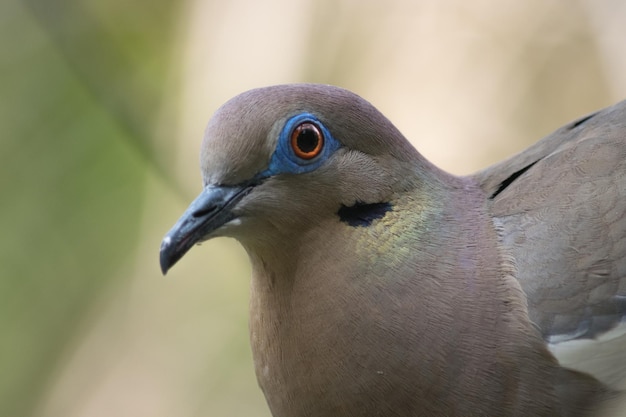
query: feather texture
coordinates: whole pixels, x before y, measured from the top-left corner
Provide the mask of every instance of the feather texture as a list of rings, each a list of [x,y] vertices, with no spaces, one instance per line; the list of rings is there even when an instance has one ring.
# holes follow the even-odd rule
[[[623,389],[626,375],[626,102],[571,123],[518,155],[471,176],[457,177],[444,172],[423,158],[382,114],[360,97],[337,87],[307,84],[266,87],[244,93],[223,105],[209,122],[200,156],[205,190],[163,240],[160,264],[166,272],[195,242],[223,235],[237,238],[249,254],[253,270],[250,309],[250,336],[257,377],[274,417],[411,416],[554,416],[581,417],[595,415]]]

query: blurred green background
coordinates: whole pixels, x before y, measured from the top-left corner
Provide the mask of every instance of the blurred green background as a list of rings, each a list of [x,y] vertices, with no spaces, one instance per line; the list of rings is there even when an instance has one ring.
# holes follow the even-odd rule
[[[295,1],[123,0],[3,0],[0,4],[0,232],[0,417],[270,416],[253,374],[247,335],[248,264],[245,253],[233,240],[219,239],[192,250],[166,277],[158,269],[159,242],[201,187],[197,155],[205,123],[218,105],[239,92],[263,85],[301,81],[337,84],[361,94],[386,114],[428,158],[449,171],[464,175],[517,152],[573,118],[626,98],[626,4],[621,1],[437,1],[299,0]]]

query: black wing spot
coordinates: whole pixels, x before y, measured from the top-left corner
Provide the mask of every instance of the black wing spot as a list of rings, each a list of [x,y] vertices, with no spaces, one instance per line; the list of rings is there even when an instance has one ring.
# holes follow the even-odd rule
[[[596,112],[581,118],[572,123],[569,127],[569,130],[571,130],[583,124],[598,114],[600,112]]]
[[[348,206],[342,205],[337,213],[341,221],[346,223],[351,226],[356,227],[360,226],[365,227],[369,226],[374,220],[383,218],[386,214],[388,212],[392,210],[392,205],[387,202],[369,204],[360,202],[356,202],[353,206]]]
[[[507,178],[502,182],[500,184],[498,188],[490,197],[491,201],[492,200],[514,182],[517,178],[523,174],[539,161],[538,160],[513,173]]]

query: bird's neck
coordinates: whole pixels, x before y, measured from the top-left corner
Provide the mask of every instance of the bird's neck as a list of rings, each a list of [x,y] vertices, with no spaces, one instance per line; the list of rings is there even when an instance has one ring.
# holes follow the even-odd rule
[[[503,377],[508,372],[518,372],[515,349],[522,349],[525,353],[540,352],[538,362],[551,360],[526,317],[522,295],[498,249],[496,233],[483,205],[484,198],[476,186],[460,180],[439,195],[416,191],[404,193],[391,202],[392,210],[369,226],[351,225],[336,219],[291,240],[278,243],[270,250],[248,250],[253,268],[250,314],[250,334],[257,376],[274,415],[351,415],[339,410],[358,406],[352,402],[364,401],[358,393],[362,389],[371,396],[366,401],[374,416],[383,407],[392,407],[395,396],[412,399],[413,403],[406,406],[424,413],[435,404],[450,404],[449,416],[465,402],[476,404],[471,398],[456,396],[453,382],[468,378],[492,386],[494,392],[501,389],[497,376]]]

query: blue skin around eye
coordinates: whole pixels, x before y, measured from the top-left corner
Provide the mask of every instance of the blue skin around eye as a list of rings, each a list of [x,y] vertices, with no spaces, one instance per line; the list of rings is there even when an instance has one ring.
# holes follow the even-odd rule
[[[287,120],[279,135],[277,146],[270,160],[269,167],[255,176],[260,179],[275,175],[284,173],[297,174],[310,172],[316,169],[320,166],[340,147],[340,143],[335,139],[321,122],[313,115],[309,113],[301,113]],[[318,156],[310,160],[305,160],[297,156],[294,152],[290,143],[290,139],[293,129],[303,122],[310,122],[318,126],[322,133],[324,138],[324,143],[322,151]]]

